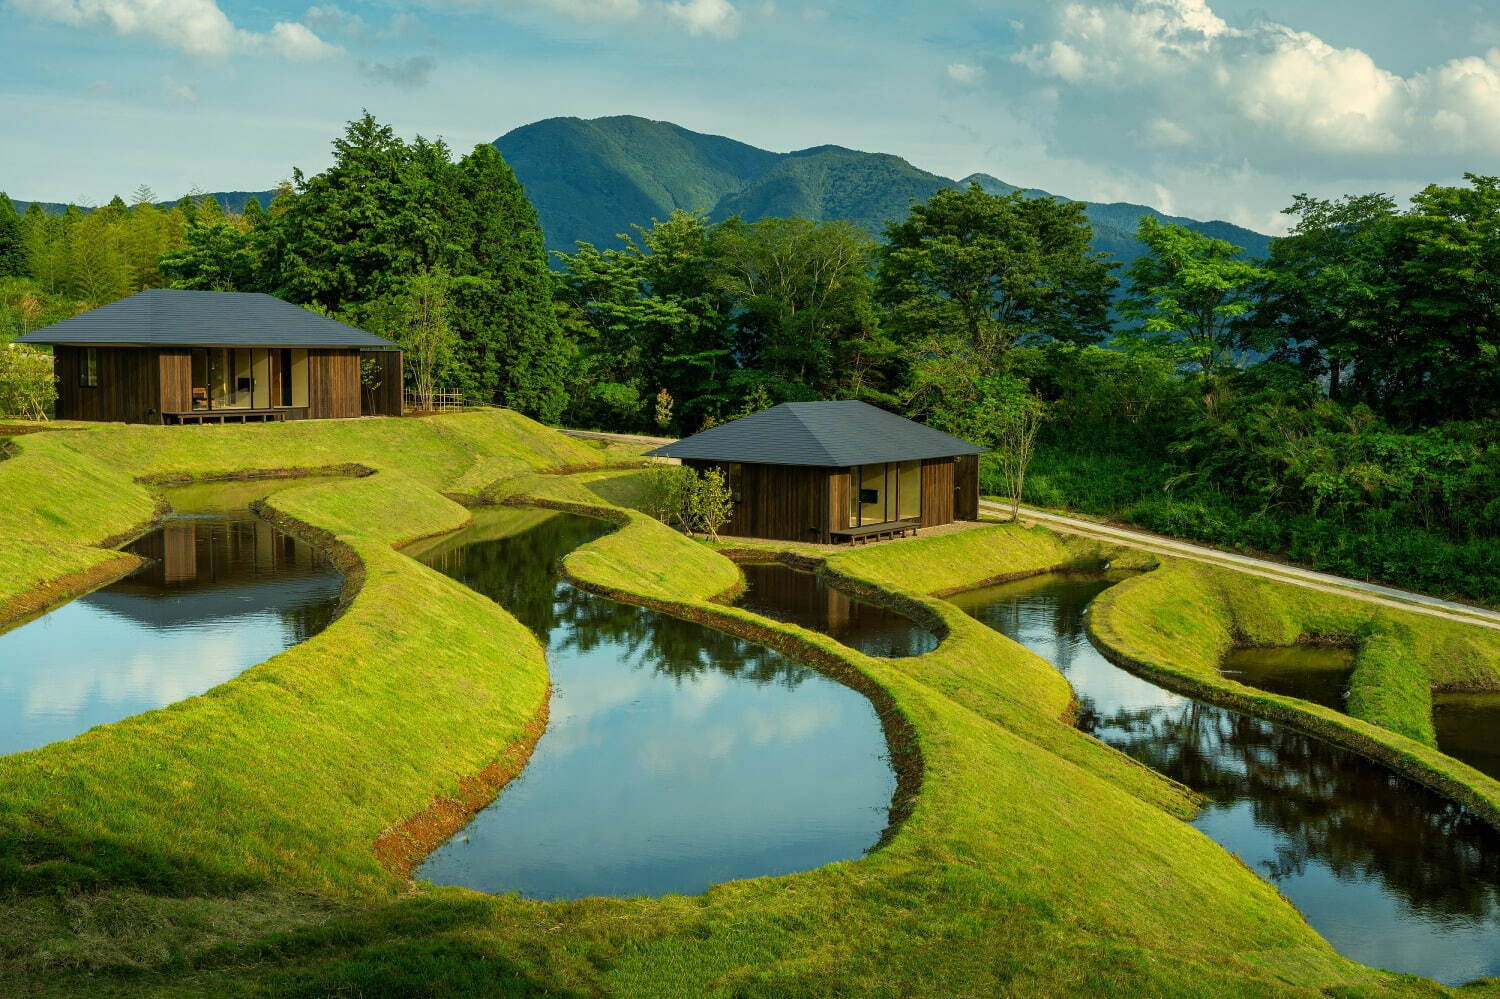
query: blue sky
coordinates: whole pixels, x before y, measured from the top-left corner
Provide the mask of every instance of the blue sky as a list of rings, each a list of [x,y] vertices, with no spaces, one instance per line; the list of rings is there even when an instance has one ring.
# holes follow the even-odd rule
[[[267,189],[297,166],[311,172],[327,164],[329,139],[364,106],[406,135],[440,136],[462,149],[544,116],[640,114],[782,150],[827,143],[894,153],[949,177],[978,171],[1074,197],[1147,202],[1165,210],[1275,231],[1291,194],[1379,190],[1405,195],[1431,180],[1454,181],[1465,171],[1500,173],[1500,9],[1462,0],[1298,3],[1294,0],[932,0],[921,4],[739,0],[425,0],[419,2],[180,0],[0,0],[0,26],[7,54],[0,74],[0,188],[19,198],[97,203],[146,183],[164,198],[188,190]]]

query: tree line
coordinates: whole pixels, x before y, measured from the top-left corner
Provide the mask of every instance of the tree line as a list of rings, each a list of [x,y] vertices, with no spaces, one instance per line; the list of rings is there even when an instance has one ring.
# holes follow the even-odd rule
[[[334,165],[313,177],[296,172],[269,203],[229,215],[209,197],[158,209],[147,191],[89,212],[18,215],[0,200],[0,335],[13,335],[149,286],[268,292],[347,321],[407,346],[409,375],[423,384],[572,426],[681,435],[784,400],[859,398],[999,449],[985,464],[986,488],[1046,504],[1123,517],[1171,533],[1291,555],[1329,569],[1500,600],[1500,179],[1476,176],[1423,190],[1404,207],[1382,193],[1292,201],[1289,232],[1259,261],[1227,242],[1147,217],[1137,233],[1148,251],[1125,270],[1091,248],[1092,232],[1080,204],[972,188],[941,191],[873,238],[853,224],[786,218],[717,221],[682,211],[638,227],[609,246],[581,245],[548,261],[536,215],[511,170],[488,144],[457,158],[441,141],[404,140],[366,114],[334,141]],[[1029,476],[1012,443],[1037,441]]]

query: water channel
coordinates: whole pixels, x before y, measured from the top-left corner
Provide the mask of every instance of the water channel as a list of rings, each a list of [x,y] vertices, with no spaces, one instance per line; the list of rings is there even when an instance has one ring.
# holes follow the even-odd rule
[[[1080,728],[1211,799],[1193,824],[1278,887],[1341,954],[1373,966],[1423,975],[1451,984],[1500,973],[1500,834],[1468,811],[1362,757],[1273,724],[1178,696],[1111,664],[1090,642],[1084,629],[1089,602],[1119,578],[1097,573],[1043,576],[962,594],[951,599],[968,613],[1054,663],[1069,678],[1081,701]]]
[[[523,772],[462,831],[428,857],[416,875],[435,882],[543,899],[697,893],[726,880],[792,873],[860,856],[881,839],[895,785],[883,733],[873,707],[861,694],[765,648],[694,623],[591,594],[562,582],[553,568],[561,557],[612,528],[580,516],[502,507],[477,511],[471,528],[409,553],[503,605],[544,642],[553,689],[548,726]]]
[[[938,637],[907,617],[887,608],[854,598],[827,584],[816,574],[795,569],[780,563],[753,563],[740,565],[748,586],[736,605],[764,616],[798,625],[827,634],[846,645],[873,657],[894,658],[921,655],[937,647]]]
[[[342,577],[320,553],[248,512],[248,502],[298,482],[291,480],[167,490],[174,513],[155,529],[124,548],[151,560],[130,575],[0,635],[0,754],[17,752],[75,736],[87,729],[200,694],[320,631],[336,613]]]

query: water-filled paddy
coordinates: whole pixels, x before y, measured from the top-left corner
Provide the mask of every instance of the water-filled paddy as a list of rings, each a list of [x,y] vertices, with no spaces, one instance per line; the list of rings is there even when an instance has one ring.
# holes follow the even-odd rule
[[[1242,647],[1231,650],[1221,663],[1221,672],[1234,680],[1273,693],[1299,698],[1337,710],[1344,710],[1349,681],[1353,670],[1353,650],[1344,647],[1313,645],[1296,645],[1283,647]]]
[[[166,492],[176,514],[125,549],[152,560],[129,576],[0,635],[0,754],[30,749],[206,691],[323,629],[335,612],[342,584],[338,573],[321,554],[248,512],[247,503],[291,483],[241,484]]]
[[[505,508],[477,511],[473,527],[411,554],[502,604],[544,642],[553,689],[548,726],[524,770],[470,825],[432,854],[416,873],[421,879],[537,898],[697,893],[720,881],[790,873],[861,855],[880,840],[895,785],[879,720],[865,697],[770,650],[691,622],[596,596],[563,583],[553,568],[562,555],[610,530],[607,524],[573,515]]]
[[[911,619],[890,609],[854,598],[827,584],[819,576],[778,563],[741,565],[746,581],[746,591],[736,603],[743,608],[773,619],[796,624],[827,634],[844,644],[868,655],[885,658],[916,656],[935,649],[939,641],[934,634]]]
[[[1105,575],[1048,575],[953,597],[962,609],[1053,662],[1070,680],[1081,700],[1079,727],[1211,799],[1193,824],[1276,885],[1342,954],[1367,964],[1456,983],[1500,972],[1500,834],[1462,808],[1364,758],[1282,727],[1175,695],[1112,664],[1090,642],[1084,629],[1087,605],[1113,581]]]
[[[1439,748],[1444,752],[1500,780],[1500,692],[1438,692],[1433,695],[1434,709],[1433,717]]]

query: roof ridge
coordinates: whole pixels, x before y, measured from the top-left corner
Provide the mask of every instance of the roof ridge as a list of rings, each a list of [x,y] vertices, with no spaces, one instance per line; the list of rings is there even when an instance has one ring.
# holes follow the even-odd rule
[[[790,401],[785,404],[788,411],[807,436],[816,446],[823,458],[827,459],[825,463],[831,466],[838,464],[832,460],[834,456],[829,451],[825,443],[815,429],[807,424],[799,413],[798,409]]]

